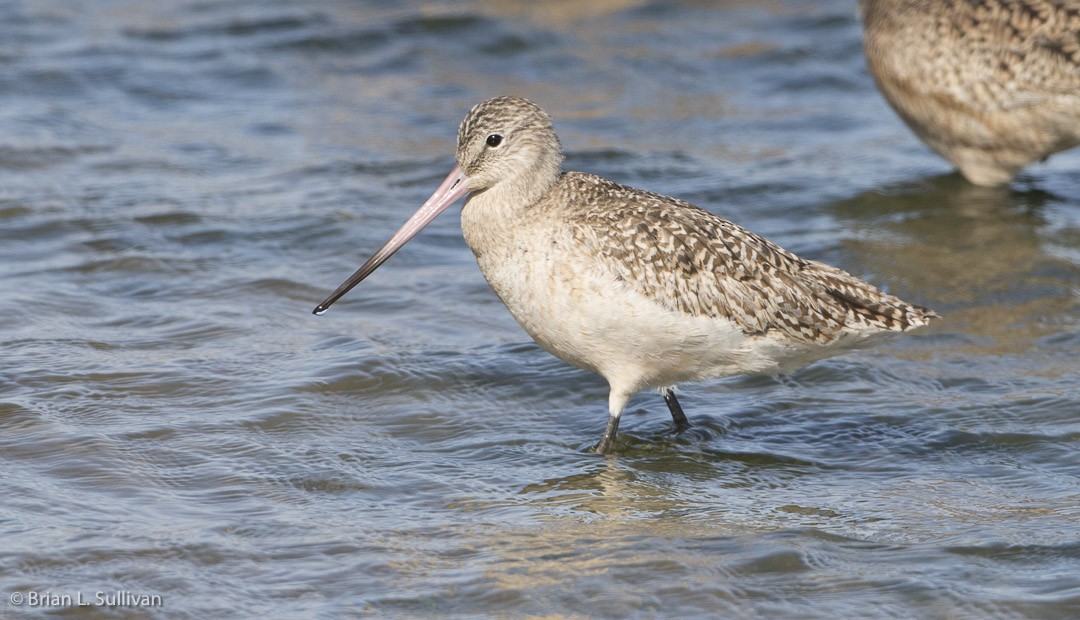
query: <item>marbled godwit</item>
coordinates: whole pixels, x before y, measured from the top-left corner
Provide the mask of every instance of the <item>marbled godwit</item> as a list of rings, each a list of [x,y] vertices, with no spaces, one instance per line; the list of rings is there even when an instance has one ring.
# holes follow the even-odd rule
[[[476,105],[458,129],[457,165],[439,188],[387,243],[314,310],[318,315],[372,272],[437,215],[461,197],[471,193],[462,210],[462,230],[486,280],[517,321],[540,346],[565,361],[604,376],[610,384],[608,423],[596,451],[610,452],[623,408],[632,395],[648,387],[660,389],[679,430],[689,426],[672,388],[680,382],[744,373],[778,373],[831,355],[874,334],[907,330],[928,323],[934,312],[893,297],[835,267],[800,258],[741,227],[683,201],[621,185],[590,174],[561,171],[562,150],[548,114],[528,100],[503,96]]]
[[[1080,144],[1080,0],[859,0],[864,26],[864,46],[870,70],[887,101],[922,141],[954,164],[971,183],[989,186],[1008,184],[1024,166]]]

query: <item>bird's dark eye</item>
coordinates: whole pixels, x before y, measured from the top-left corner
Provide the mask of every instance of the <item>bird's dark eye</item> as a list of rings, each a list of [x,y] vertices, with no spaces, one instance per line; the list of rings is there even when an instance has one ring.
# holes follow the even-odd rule
[[[496,134],[490,134],[486,139],[486,144],[490,147],[495,147],[499,146],[502,142],[503,136]]]

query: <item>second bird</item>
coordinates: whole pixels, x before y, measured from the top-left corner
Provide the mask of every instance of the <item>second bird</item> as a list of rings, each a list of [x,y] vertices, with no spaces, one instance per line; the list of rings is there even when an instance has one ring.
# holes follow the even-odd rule
[[[864,47],[870,69],[884,97],[921,140],[956,166],[971,183],[987,186],[1006,185],[1024,166],[1080,144],[1080,0],[859,0],[864,26]]]
[[[468,194],[460,219],[464,236],[490,286],[524,329],[543,349],[576,366],[602,375],[610,385],[607,424],[596,451],[607,454],[613,448],[621,414],[631,396],[648,387],[661,391],[678,430],[690,426],[672,390],[677,383],[737,374],[786,372],[875,336],[915,328],[937,316],[932,310],[902,301],[837,268],[801,258],[732,223],[686,202],[614,183],[594,175],[560,170],[563,154],[549,115],[529,100],[501,96],[478,104],[467,114],[458,131],[457,165],[438,189],[392,238],[314,310],[319,314],[366,277],[447,207]]]

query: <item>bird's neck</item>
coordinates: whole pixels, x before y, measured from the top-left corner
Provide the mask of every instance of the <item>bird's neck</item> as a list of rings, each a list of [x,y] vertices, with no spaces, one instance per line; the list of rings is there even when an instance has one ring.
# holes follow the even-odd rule
[[[501,201],[511,205],[517,209],[527,209],[537,203],[550,192],[561,176],[561,167],[562,159],[561,152],[552,149],[536,159],[528,166],[520,170],[517,175],[493,186],[490,190],[495,190]]]
[[[515,230],[536,219],[540,214],[533,212],[558,182],[563,174],[557,165],[544,168],[530,170],[513,178],[506,179],[485,190],[471,194],[462,210],[462,229],[466,242],[478,256],[486,250],[509,239]]]

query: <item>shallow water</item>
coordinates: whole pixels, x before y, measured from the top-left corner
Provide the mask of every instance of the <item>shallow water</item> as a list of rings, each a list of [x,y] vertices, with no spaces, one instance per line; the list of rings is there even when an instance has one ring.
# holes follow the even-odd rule
[[[530,2],[392,3],[275,1],[36,0],[0,3],[0,339],[0,618],[39,615],[219,617],[227,612],[274,617],[405,616],[1048,617],[1080,616],[1080,154],[1059,154],[1000,191],[970,187],[914,138],[887,107],[864,69],[854,2]],[[451,167],[457,123],[472,104],[497,93],[530,96],[553,114],[571,167],[693,201],[811,258],[832,262],[945,316],[930,328],[778,378],[733,378],[684,387],[681,398],[695,429],[677,436],[659,396],[642,394],[629,405],[615,458],[589,453],[605,422],[605,382],[554,359],[529,340],[482,281],[451,210],[322,319],[309,312],[419,205]],[[73,607],[50,599],[120,592],[161,597],[161,606]]]

